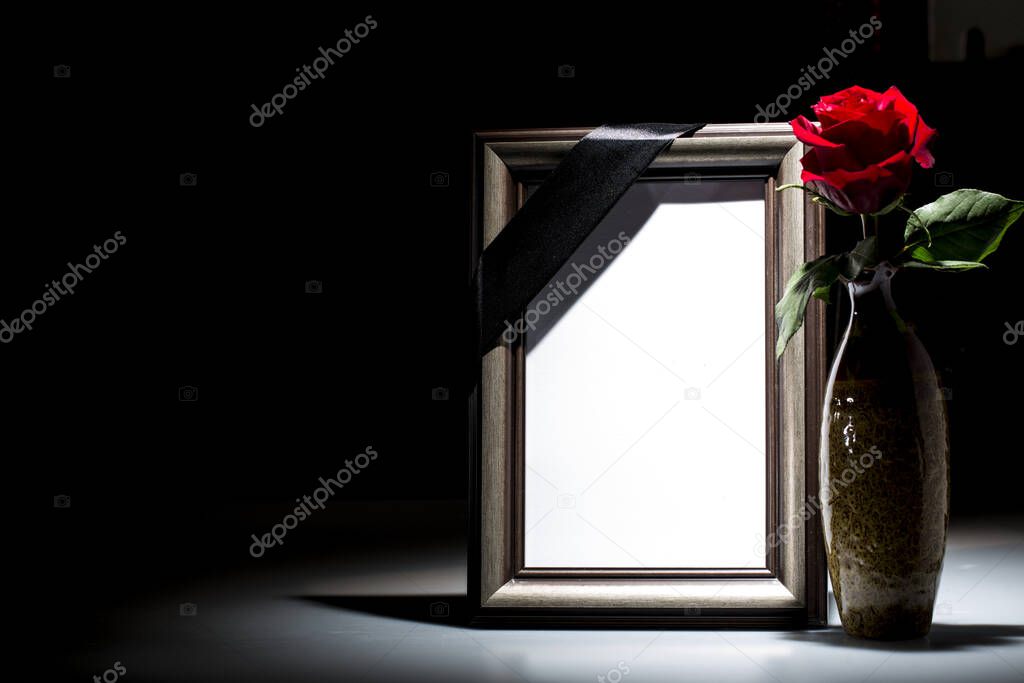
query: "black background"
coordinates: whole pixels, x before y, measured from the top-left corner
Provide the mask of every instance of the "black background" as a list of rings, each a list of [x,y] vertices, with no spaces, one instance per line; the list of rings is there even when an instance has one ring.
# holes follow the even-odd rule
[[[50,617],[61,614],[63,600],[118,599],[170,572],[244,560],[249,535],[277,521],[255,505],[291,502],[370,444],[381,457],[339,496],[376,500],[465,498],[467,485],[466,356],[472,349],[466,302],[470,272],[472,130],[568,126],[634,121],[746,122],[796,80],[804,67],[877,13],[884,28],[795,104],[781,121],[805,112],[818,97],[853,84],[882,90],[895,83],[939,132],[934,170],[918,170],[909,204],[919,206],[951,188],[936,186],[936,173],[951,172],[955,187],[977,187],[1020,199],[1023,146],[1011,93],[1022,73],[1021,55],[976,63],[929,63],[926,2],[915,2],[715,3],[713,7],[634,5],[624,16],[592,7],[559,15],[546,5],[463,10],[441,5],[417,9],[371,4],[326,8],[285,5],[221,16],[199,6],[166,12],[62,11],[48,17],[34,68],[40,94],[17,101],[26,127],[7,131],[32,152],[6,189],[16,212],[0,239],[0,317],[9,320],[118,229],[128,243],[13,342],[0,347],[4,375],[7,484],[22,509],[51,515],[45,531],[23,538],[34,574],[49,579]],[[903,273],[894,289],[902,311],[913,320],[950,388],[954,516],[1020,512],[1020,407],[1024,344],[1004,344],[1005,323],[1024,319],[1019,277],[1024,235],[1017,225],[982,273]],[[369,14],[380,26],[259,129],[249,125],[250,105],[265,103],[318,55]],[[860,228],[829,216],[830,249],[847,248]],[[199,401],[178,402],[181,385],[197,386]],[[430,187],[434,171],[450,173],[450,187]],[[450,388],[449,402],[431,401],[434,386]],[[306,295],[304,281],[322,280],[323,294]],[[52,78],[54,64],[69,64],[72,78]],[[71,495],[71,509],[51,508],[57,494]],[[575,78],[557,78],[560,64],[575,65]],[[195,187],[179,186],[181,173],[197,173]]]

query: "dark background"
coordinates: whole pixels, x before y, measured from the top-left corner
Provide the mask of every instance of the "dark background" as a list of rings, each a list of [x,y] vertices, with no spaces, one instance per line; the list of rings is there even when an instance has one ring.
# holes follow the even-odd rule
[[[746,122],[799,77],[801,71],[876,13],[884,27],[777,120],[805,113],[816,98],[855,83],[879,90],[896,84],[939,132],[934,170],[918,170],[910,205],[920,205],[955,187],[973,187],[1024,198],[1015,94],[1024,62],[1020,48],[976,61],[931,61],[927,2],[834,1],[796,4],[713,3],[711,8],[638,6],[625,17],[590,8],[560,16],[547,5],[493,10],[349,5],[333,10],[288,5],[220,18],[200,6],[134,15],[71,9],[48,17],[33,67],[40,95],[18,99],[15,113],[25,126],[8,131],[32,152],[6,189],[17,211],[0,238],[0,318],[10,319],[118,229],[129,242],[0,353],[4,377],[7,483],[19,508],[50,515],[43,532],[15,532],[35,579],[47,580],[47,619],[66,613],[66,605],[124,599],[166,576],[247,561],[248,536],[281,519],[268,506],[289,504],[370,444],[381,457],[338,497],[372,500],[465,499],[467,486],[466,370],[472,335],[465,308],[470,272],[472,130],[573,126],[632,121]],[[1014,227],[984,273],[907,273],[895,286],[899,307],[915,324],[952,390],[953,517],[1020,512],[1020,409],[1024,344],[1004,344],[1005,323],[1024,319],[1018,263],[1024,254],[1024,229]],[[367,14],[379,27],[260,128],[249,126],[250,105],[263,103]],[[847,248],[860,228],[829,217],[830,249]],[[179,402],[181,385],[198,387],[199,401]],[[435,170],[451,174],[449,187],[430,187]],[[305,280],[322,280],[323,294],[304,294]],[[431,401],[436,386],[450,389],[450,401]],[[58,493],[71,496],[70,509],[51,507]],[[71,78],[52,78],[56,63],[70,66]],[[556,77],[562,63],[575,66],[575,78]],[[179,185],[181,173],[198,174],[194,188]]]

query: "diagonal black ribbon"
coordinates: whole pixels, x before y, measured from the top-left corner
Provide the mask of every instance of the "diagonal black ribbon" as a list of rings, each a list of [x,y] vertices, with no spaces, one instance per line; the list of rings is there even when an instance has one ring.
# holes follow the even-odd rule
[[[515,322],[538,292],[542,291],[626,191],[661,152],[676,138],[693,134],[706,124],[645,123],[599,127],[579,141],[485,250],[478,265],[476,280],[480,353],[484,354],[496,345],[506,320]]]

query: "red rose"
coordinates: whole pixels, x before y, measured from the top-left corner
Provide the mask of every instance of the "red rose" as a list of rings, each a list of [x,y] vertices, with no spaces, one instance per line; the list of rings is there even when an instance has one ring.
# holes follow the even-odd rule
[[[927,126],[914,106],[894,86],[882,93],[854,86],[823,98],[812,107],[820,123],[820,129],[802,115],[790,122],[796,138],[813,147],[801,160],[803,167],[801,179],[807,187],[845,211],[860,214],[876,213],[891,204],[906,192],[910,182],[912,165],[915,159],[923,168],[931,168],[935,160],[927,147],[936,131]]]

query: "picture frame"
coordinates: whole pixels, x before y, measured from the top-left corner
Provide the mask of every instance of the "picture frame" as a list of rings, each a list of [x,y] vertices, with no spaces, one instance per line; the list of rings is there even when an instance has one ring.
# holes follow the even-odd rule
[[[696,177],[703,181],[756,180],[764,184],[765,228],[765,302],[766,536],[778,542],[766,543],[764,568],[526,568],[524,560],[524,383],[526,356],[523,342],[504,340],[481,355],[479,383],[470,398],[470,510],[468,588],[471,623],[483,625],[576,625],[800,628],[826,624],[826,567],[817,515],[805,515],[806,501],[816,492],[820,397],[825,378],[824,315],[821,301],[810,304],[804,329],[793,338],[785,355],[777,363],[774,354],[776,332],[773,311],[788,277],[800,264],[821,254],[824,246],[824,210],[801,192],[776,193],[775,187],[799,181],[802,146],[786,124],[712,124],[666,147],[637,182],[680,181]],[[478,132],[474,140],[474,224],[471,250],[474,263],[527,198],[530,186],[540,182],[590,128]]]

